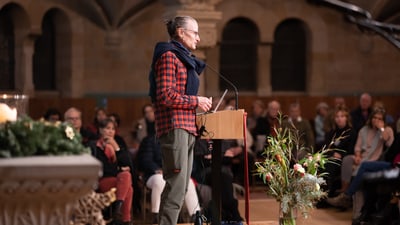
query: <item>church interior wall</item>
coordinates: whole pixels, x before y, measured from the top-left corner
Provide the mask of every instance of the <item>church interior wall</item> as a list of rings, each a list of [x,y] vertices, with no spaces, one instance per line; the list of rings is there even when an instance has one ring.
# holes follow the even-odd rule
[[[221,12],[222,18],[216,22],[217,36],[217,45],[199,50],[204,51],[205,61],[215,69],[219,69],[219,49],[223,28],[232,18],[245,17],[257,25],[260,36],[259,55],[257,71],[257,89],[249,93],[243,93],[246,103],[252,102],[247,97],[254,99],[260,97],[267,99],[282,96],[288,96],[295,100],[297,96],[325,97],[344,96],[352,98],[363,92],[369,92],[375,96],[399,96],[400,73],[398,63],[400,59],[399,50],[378,35],[367,34],[352,24],[345,22],[341,14],[326,8],[309,5],[306,1],[280,0],[267,1],[255,0],[221,0],[215,7],[216,11]],[[70,98],[107,97],[119,97],[137,99],[142,104],[145,100],[148,89],[147,77],[150,67],[155,42],[168,40],[164,20],[168,10],[161,1],[156,1],[133,16],[123,24],[115,29],[100,26],[76,11],[55,1],[43,0],[30,1],[26,0],[0,0],[0,9],[12,2],[16,9],[15,20],[17,40],[16,48],[16,92],[26,93],[37,99],[52,97]],[[280,23],[289,18],[295,18],[303,21],[307,28],[309,42],[307,72],[307,91],[303,93],[274,93],[270,85],[270,61],[275,29]],[[59,77],[57,79],[58,90],[53,93],[34,91],[30,59],[32,55],[35,38],[41,34],[41,23],[46,12],[54,8],[60,10],[61,17],[59,23],[70,28],[63,27],[60,32],[60,37],[65,46],[57,46],[58,50],[63,49],[57,57]],[[218,77],[206,69],[202,90],[208,95],[219,96]],[[122,119],[129,114],[130,109],[121,109]],[[125,107],[125,103],[114,105],[118,107]],[[128,121],[135,118],[128,117]]]

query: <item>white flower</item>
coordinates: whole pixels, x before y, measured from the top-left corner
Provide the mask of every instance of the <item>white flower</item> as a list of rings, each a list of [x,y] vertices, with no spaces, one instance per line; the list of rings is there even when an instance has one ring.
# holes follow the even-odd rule
[[[65,130],[65,133],[68,138],[72,140],[74,137],[75,136],[73,128],[69,126],[67,126]]]
[[[320,185],[317,183],[315,183],[316,189],[318,192],[320,189]]]

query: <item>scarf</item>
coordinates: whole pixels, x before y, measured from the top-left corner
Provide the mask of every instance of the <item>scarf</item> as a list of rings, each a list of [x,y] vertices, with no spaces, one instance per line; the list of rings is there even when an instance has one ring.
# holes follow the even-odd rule
[[[109,144],[106,143],[103,138],[102,138],[97,141],[96,146],[97,146],[103,150],[110,164],[111,163],[115,163],[117,160],[115,152],[113,149],[113,147]]]
[[[197,58],[186,48],[180,43],[176,41],[172,40],[171,42],[161,42],[156,44],[154,51],[152,63],[151,68],[149,75],[149,82],[150,84],[149,95],[154,103],[156,99],[156,89],[157,89],[156,85],[154,67],[156,62],[160,57],[163,54],[168,51],[172,51],[185,66],[187,70],[187,78],[185,94],[188,95],[197,95],[199,86],[199,79],[198,77],[205,68],[205,63]]]

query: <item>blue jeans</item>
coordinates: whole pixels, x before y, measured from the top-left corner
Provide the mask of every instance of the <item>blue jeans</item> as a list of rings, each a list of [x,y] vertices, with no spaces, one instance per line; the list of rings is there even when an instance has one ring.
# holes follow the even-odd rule
[[[344,193],[348,196],[352,196],[357,191],[359,186],[363,180],[364,174],[370,172],[376,172],[388,169],[392,168],[391,167],[391,163],[382,161],[365,161],[361,163],[361,164],[356,175],[352,180],[349,187],[348,188]]]

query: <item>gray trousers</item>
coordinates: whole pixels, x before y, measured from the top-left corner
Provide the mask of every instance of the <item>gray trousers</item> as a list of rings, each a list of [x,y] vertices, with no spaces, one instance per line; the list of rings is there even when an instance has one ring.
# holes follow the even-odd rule
[[[341,180],[347,183],[350,183],[353,175],[353,169],[354,159],[354,155],[347,155],[342,159],[341,172]]]
[[[195,136],[182,129],[174,129],[167,134],[160,137],[163,165],[163,176],[166,182],[164,189],[161,196],[161,201],[159,215],[159,225],[172,225],[177,224],[179,214],[184,201],[184,198],[186,193],[189,180],[191,177],[193,162],[193,154],[195,142]]]

